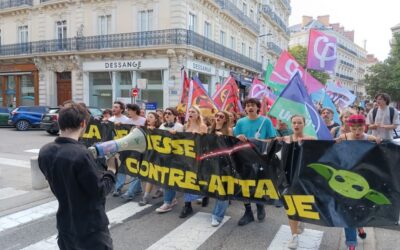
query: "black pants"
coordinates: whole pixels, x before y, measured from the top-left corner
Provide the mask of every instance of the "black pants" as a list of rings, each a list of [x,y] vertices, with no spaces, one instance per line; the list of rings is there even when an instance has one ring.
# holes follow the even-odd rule
[[[58,238],[58,245],[61,250],[112,250],[113,248],[112,240],[108,229],[105,230],[93,232],[85,235],[81,235],[77,236],[66,233],[59,233]]]

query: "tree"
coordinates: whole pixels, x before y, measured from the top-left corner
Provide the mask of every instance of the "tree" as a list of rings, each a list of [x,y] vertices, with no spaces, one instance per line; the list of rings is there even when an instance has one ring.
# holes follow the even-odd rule
[[[365,75],[366,88],[367,92],[370,96],[374,96],[379,93],[383,92],[388,93],[391,97],[393,101],[400,101],[400,34],[395,34],[393,40],[392,48],[388,58],[385,61],[377,63],[369,68],[369,73]]]
[[[294,56],[298,63],[304,68],[305,68],[307,60],[307,52],[308,54],[307,48],[304,47],[300,45],[298,45],[289,49],[290,54]],[[327,73],[319,71],[308,69],[307,71],[315,78],[323,84],[326,84],[327,80],[331,77]]]

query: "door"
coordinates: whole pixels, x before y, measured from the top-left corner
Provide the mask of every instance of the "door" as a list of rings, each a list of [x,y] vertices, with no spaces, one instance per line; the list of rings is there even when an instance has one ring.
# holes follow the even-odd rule
[[[62,105],[64,102],[72,99],[71,88],[71,72],[64,72],[60,73],[57,73],[57,105]]]

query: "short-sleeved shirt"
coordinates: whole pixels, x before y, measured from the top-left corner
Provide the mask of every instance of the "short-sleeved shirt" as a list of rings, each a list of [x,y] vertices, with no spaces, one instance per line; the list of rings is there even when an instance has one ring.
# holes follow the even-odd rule
[[[396,109],[394,111],[393,124],[392,121],[391,123],[389,106],[387,106],[383,109],[379,108],[377,109],[377,113],[374,122],[373,115],[373,108],[368,114],[366,123],[369,125],[375,124],[392,125],[399,125],[399,118],[398,113]],[[393,139],[393,134],[392,129],[376,128],[378,129],[372,129],[372,135],[376,137],[378,137],[382,139],[386,139],[390,140]]]
[[[113,116],[109,118],[110,123],[111,122],[125,124],[132,124],[131,118],[130,120],[127,116],[123,115],[122,115],[119,117]]]
[[[159,127],[159,129],[164,130],[174,130],[178,132],[183,132],[183,125],[177,122],[175,123],[174,124],[172,127],[165,126],[167,125],[164,123]]]
[[[264,139],[276,137],[276,132],[271,121],[268,117],[260,116],[258,118],[253,120],[248,118],[249,117],[244,117],[238,120],[234,129],[234,136],[237,136],[242,134],[244,135],[249,139],[255,138],[255,136],[261,125],[262,125],[258,139]]]

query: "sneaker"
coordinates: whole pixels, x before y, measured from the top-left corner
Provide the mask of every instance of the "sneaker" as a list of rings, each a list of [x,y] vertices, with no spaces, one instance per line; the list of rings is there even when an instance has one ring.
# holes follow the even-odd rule
[[[261,205],[257,204],[257,218],[259,221],[263,221],[264,220],[266,215],[265,210],[263,205]]]
[[[121,195],[121,190],[115,190],[112,195],[113,197],[117,197]]]
[[[160,189],[158,189],[154,194],[152,197],[154,199],[158,198],[163,196],[163,191]]]
[[[144,196],[140,202],[139,200],[139,206],[144,206],[150,203],[150,200],[148,196]]]
[[[211,226],[216,227],[220,225],[220,222],[216,219],[213,217],[212,216],[211,225]]]
[[[242,217],[238,222],[239,227],[240,226],[243,226],[249,224],[249,223],[254,221],[254,216],[252,211],[245,211],[244,215]]]
[[[179,218],[185,218],[192,213],[193,213],[193,210],[191,206],[184,206],[179,216]]]
[[[358,228],[358,235],[361,239],[365,239],[367,236],[366,232],[365,232],[364,228],[360,227],[362,228]]]
[[[126,193],[122,195],[121,194],[121,198],[125,200],[126,201],[130,201],[134,199],[134,196],[130,195]]]
[[[298,225],[297,233],[300,234],[302,234],[304,232],[305,224],[303,222],[299,222]]]
[[[288,243],[288,248],[291,249],[296,249],[298,246],[298,236],[297,234],[293,234],[291,239]]]
[[[158,213],[165,213],[171,211],[173,207],[173,205],[171,204],[164,203],[163,205],[155,210]]]
[[[353,245],[352,245],[348,247],[348,250],[355,250],[357,248]]]

